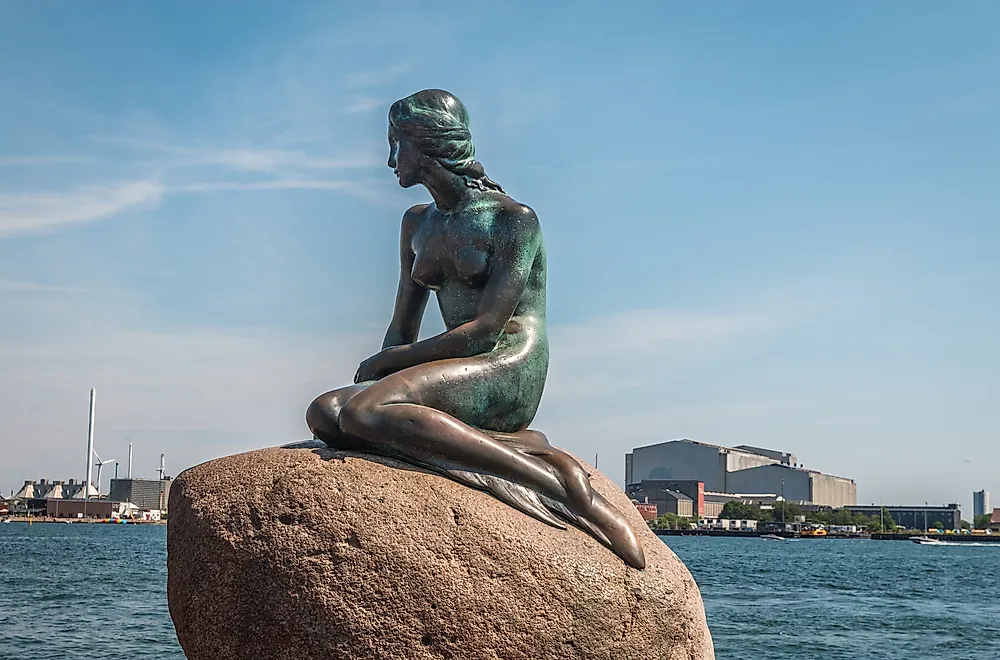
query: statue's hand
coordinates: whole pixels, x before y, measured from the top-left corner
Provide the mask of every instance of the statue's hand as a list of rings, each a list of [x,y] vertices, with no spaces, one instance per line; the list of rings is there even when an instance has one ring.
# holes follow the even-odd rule
[[[354,382],[358,383],[366,381],[375,381],[398,370],[394,364],[392,359],[393,355],[393,348],[389,348],[381,351],[365,360],[361,363],[354,378]]]

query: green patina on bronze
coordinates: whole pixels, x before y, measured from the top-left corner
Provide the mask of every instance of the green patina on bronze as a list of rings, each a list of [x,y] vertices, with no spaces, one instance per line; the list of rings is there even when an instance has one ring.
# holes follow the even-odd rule
[[[543,434],[529,429],[542,397],[549,361],[545,318],[546,258],[540,225],[533,209],[512,199],[500,185],[490,179],[475,154],[466,108],[455,96],[441,90],[424,90],[394,103],[389,112],[389,164],[404,188],[423,184],[434,201],[411,208],[403,216],[400,234],[400,274],[393,316],[380,352],[361,363],[352,385],[319,396],[307,410],[307,422],[315,437],[330,446],[386,454],[428,467],[485,490],[551,524],[559,524],[550,512],[588,531],[637,569],[644,566],[643,552],[625,518],[590,487],[589,475],[574,458],[550,445]],[[418,342],[420,324],[430,292],[434,291],[447,331]]]

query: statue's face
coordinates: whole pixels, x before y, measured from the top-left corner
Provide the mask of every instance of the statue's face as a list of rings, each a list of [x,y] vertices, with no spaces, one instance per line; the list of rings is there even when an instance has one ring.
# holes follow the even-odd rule
[[[401,135],[395,132],[390,132],[389,138],[390,152],[387,166],[392,168],[398,179],[401,187],[407,188],[420,183],[420,175],[422,155],[405,135]]]

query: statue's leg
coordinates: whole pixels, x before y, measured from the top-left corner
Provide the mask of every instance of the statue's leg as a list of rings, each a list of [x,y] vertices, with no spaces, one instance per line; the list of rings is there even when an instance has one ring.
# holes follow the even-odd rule
[[[544,463],[505,445],[436,406],[449,409],[464,396],[475,396],[475,392],[462,387],[461,379],[447,383],[447,388],[441,388],[430,364],[411,368],[386,377],[350,397],[339,413],[339,431],[348,436],[354,436],[377,446],[381,445],[421,463],[446,469],[454,469],[491,474],[526,486],[558,501],[565,501],[568,495],[558,476]]]
[[[574,457],[551,445],[543,433],[529,428],[513,433],[486,431],[488,435],[522,452],[540,459],[555,469],[567,492],[567,506],[573,511],[584,516],[599,527],[612,542],[617,552],[629,558],[629,563],[634,566],[644,565],[644,558],[635,532],[621,513],[602,496],[592,488],[586,469]]]
[[[306,412],[306,423],[315,438],[321,440],[329,446],[342,449],[352,448],[355,443],[351,443],[349,438],[344,435],[340,428],[340,415],[345,404],[355,396],[366,389],[371,383],[361,383],[333,390],[318,397],[311,403]]]

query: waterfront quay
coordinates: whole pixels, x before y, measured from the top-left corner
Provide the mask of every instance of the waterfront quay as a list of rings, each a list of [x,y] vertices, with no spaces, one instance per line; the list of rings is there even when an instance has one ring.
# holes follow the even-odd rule
[[[731,530],[714,528],[668,529],[650,528],[658,536],[693,536],[739,538],[758,538],[764,536],[779,536],[785,538],[832,538],[847,539],[870,538],[871,535],[859,533],[855,534],[830,534],[819,536],[802,535],[798,532],[784,531],[765,531],[754,529]]]
[[[926,537],[937,541],[949,543],[1000,543],[1000,534],[994,534],[990,535],[982,534],[930,534],[919,532],[911,533],[874,533],[870,535],[873,540],[906,541],[919,537]]]

